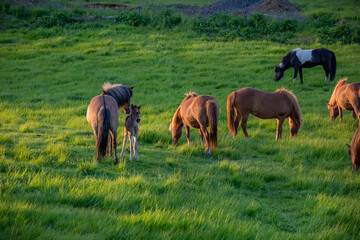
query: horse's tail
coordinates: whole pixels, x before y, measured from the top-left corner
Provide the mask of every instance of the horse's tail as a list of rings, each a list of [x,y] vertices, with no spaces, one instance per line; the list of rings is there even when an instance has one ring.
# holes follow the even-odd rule
[[[330,77],[330,81],[333,81],[335,77],[336,71],[336,58],[335,53],[331,51],[331,68]]]
[[[228,126],[230,134],[234,135],[235,137],[237,134],[237,130],[235,126],[234,116],[235,117],[234,105],[236,94],[235,90],[234,92],[230,93],[230,94],[227,99],[227,114]]]
[[[108,136],[110,125],[110,117],[111,113],[109,109],[106,107],[104,94],[102,95],[104,103],[103,107],[100,108],[100,110],[97,115],[97,124],[98,126],[96,143],[97,155],[97,159],[99,159],[99,157],[104,157],[106,153],[107,144],[108,140]]]
[[[211,100],[206,102],[206,108],[209,124],[209,140],[211,149],[215,149],[217,148],[217,144],[218,120],[218,113],[219,115],[218,105],[216,101],[217,100]]]

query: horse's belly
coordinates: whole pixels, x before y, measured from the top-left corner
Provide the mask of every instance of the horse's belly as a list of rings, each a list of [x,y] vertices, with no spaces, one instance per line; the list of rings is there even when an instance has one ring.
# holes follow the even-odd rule
[[[306,62],[300,66],[303,68],[311,68],[315,66],[320,65],[320,63],[316,62]]]

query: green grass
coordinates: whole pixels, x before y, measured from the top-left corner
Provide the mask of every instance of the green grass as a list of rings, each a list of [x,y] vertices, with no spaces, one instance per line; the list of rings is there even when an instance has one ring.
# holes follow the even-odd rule
[[[358,239],[360,214],[359,206],[360,176],[352,171],[345,144],[349,143],[357,127],[349,112],[344,112],[344,122],[331,122],[326,106],[336,83],[324,84],[324,73],[321,67],[304,70],[304,84],[292,83],[293,70],[288,70],[281,82],[275,83],[273,68],[290,49],[297,47],[309,48],[326,47],[336,52],[338,64],[336,80],[348,76],[350,82],[359,81],[358,66],[360,59],[360,45],[321,45],[315,42],[308,45],[282,44],[264,41],[219,41],[181,28],[165,31],[147,27],[134,28],[127,25],[102,23],[75,24],[64,27],[6,29],[0,33],[0,233],[0,239],[205,239]],[[94,137],[85,117],[87,107],[92,97],[100,93],[103,82],[119,83],[135,86],[132,104],[142,104],[139,143],[139,161],[128,162],[129,148],[119,165],[113,166],[111,157],[107,157],[98,165],[95,160]],[[248,127],[249,139],[244,139],[243,134],[233,137],[228,134],[226,118],[226,98],[231,91],[248,86],[271,92],[284,86],[296,94],[302,110],[304,124],[297,137],[289,138],[289,124],[284,124],[283,139],[275,141],[276,121],[249,118]],[[176,147],[171,146],[171,135],[168,129],[170,119],[184,96],[189,91],[213,95],[220,103],[219,134],[219,148],[210,156],[205,155],[195,130],[191,130],[193,146],[187,146],[185,133]],[[121,150],[125,114],[121,111],[118,132],[118,154]]]

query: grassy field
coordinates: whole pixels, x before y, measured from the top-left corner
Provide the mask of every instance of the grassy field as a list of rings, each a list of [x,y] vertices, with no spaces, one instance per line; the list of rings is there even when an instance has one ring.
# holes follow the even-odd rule
[[[4,29],[0,34],[0,214],[0,239],[275,239],[360,239],[360,175],[352,171],[345,144],[349,143],[357,127],[349,112],[344,112],[344,122],[331,121],[326,106],[336,83],[324,83],[324,73],[321,67],[304,70],[304,84],[292,83],[293,70],[288,70],[281,82],[274,82],[274,67],[289,50],[300,46],[263,41],[218,41],[182,28],[167,31],[146,27],[136,27],[104,23],[73,24],[65,27]],[[87,107],[92,97],[101,93],[101,87],[104,82],[119,83],[135,87],[132,104],[142,104],[139,143],[139,161],[128,162],[129,148],[119,165],[114,166],[109,156],[98,165],[95,160],[95,141],[85,116]],[[289,138],[289,124],[284,124],[283,139],[275,142],[276,120],[260,120],[250,116],[248,123],[249,139],[244,139],[243,134],[233,137],[228,134],[226,118],[226,99],[230,92],[247,86],[269,91],[284,87],[293,91],[297,97],[302,110],[304,124],[297,137]],[[188,91],[213,95],[220,103],[219,134],[219,148],[210,156],[205,155],[196,131],[192,130],[192,146],[187,146],[185,135],[181,138],[177,147],[171,146],[171,134],[168,129],[171,117]],[[347,76],[350,82],[359,82],[360,45],[321,45],[317,42],[299,47],[308,48],[327,47],[336,53],[338,63],[336,81]],[[121,150],[124,115],[121,111],[118,142]]]

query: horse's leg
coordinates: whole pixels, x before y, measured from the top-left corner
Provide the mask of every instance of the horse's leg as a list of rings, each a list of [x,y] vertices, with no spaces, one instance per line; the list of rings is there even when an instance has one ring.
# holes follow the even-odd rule
[[[202,131],[199,129],[199,136],[201,143],[202,146],[205,146],[204,141],[203,137],[204,138]]]
[[[205,137],[206,144],[205,149],[205,153],[207,154],[211,154],[210,144],[209,139],[209,134],[207,130],[206,125],[204,125],[200,123],[200,129]]]
[[[130,141],[130,159],[128,160],[132,161],[133,152],[133,148],[134,142],[133,135],[131,132],[129,137]]]
[[[281,138],[282,130],[282,126],[285,119],[286,118],[280,117],[282,118],[277,118],[277,131],[276,140],[279,140]]]
[[[339,113],[340,122],[342,123],[342,115],[343,117],[342,113],[342,109],[339,105],[338,107]]]
[[[117,146],[117,141],[116,143],[117,135],[117,128],[109,130],[112,132],[111,135],[112,141],[112,145],[114,152],[114,164],[117,164],[118,163],[117,152],[116,150]]]
[[[353,118],[355,119],[356,123],[358,123],[357,119],[357,115],[353,109],[352,114]]]
[[[303,82],[303,79],[302,68],[299,68],[300,81],[302,85]]]
[[[109,144],[109,156],[112,156],[112,147],[113,149],[112,144],[112,140],[113,136],[112,131],[110,131]]]
[[[328,82],[328,76],[330,72],[330,68],[329,70],[328,68],[324,63],[323,68],[325,72],[325,82]]]
[[[189,126],[185,126],[186,132],[187,142],[189,146],[191,142],[190,134],[190,130]]]
[[[246,129],[248,117],[250,115],[246,114],[243,114],[241,124],[242,129],[244,133],[244,135],[247,139],[248,137],[247,129]]]
[[[134,156],[137,161],[138,159],[138,154],[137,147],[138,145],[137,140],[138,136],[138,132],[136,132],[134,138],[134,151],[135,155]]]
[[[241,115],[239,111],[236,111],[236,117],[234,122],[235,134],[236,136],[237,134],[237,132],[241,118]]]
[[[128,132],[125,128],[124,131],[123,147],[121,153],[120,159],[121,158],[123,158],[124,153],[126,144],[127,142],[128,136]]]
[[[297,76],[298,72],[298,68],[296,67],[294,67],[294,74],[293,83],[297,82],[296,81]]]

